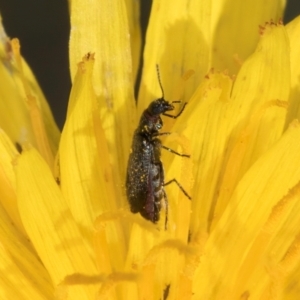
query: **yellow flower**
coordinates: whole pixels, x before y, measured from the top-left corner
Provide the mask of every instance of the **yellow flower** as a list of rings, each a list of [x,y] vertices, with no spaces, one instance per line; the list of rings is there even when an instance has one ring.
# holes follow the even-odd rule
[[[299,211],[300,200],[300,161],[299,86],[299,47],[300,17],[285,26],[280,21],[285,1],[252,2],[228,1],[154,1],[147,33],[142,77],[137,108],[132,94],[139,61],[140,37],[138,22],[138,3],[131,1],[98,1],[94,3],[75,0],[70,2],[71,31],[70,42],[70,63],[73,82],[65,125],[60,136],[43,95],[20,53],[18,39],[8,40],[0,27],[0,106],[0,216],[0,262],[2,274],[0,278],[0,299],[227,299],[299,299],[300,250]],[[180,117],[174,121],[164,119],[163,132],[172,132],[162,143],[178,152],[190,154],[190,159],[176,156],[166,151],[162,153],[166,181],[176,178],[192,198],[191,202],[174,184],[165,187],[169,203],[168,229],[164,230],[163,208],[160,223],[154,224],[130,212],[124,185],[132,135],[142,111],[161,94],[155,70],[155,64],[159,65],[166,100],[179,100],[189,103]]]

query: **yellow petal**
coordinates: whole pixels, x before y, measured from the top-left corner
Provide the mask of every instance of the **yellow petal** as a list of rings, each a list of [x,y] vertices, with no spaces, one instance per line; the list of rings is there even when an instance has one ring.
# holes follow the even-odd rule
[[[262,105],[268,101],[273,100],[282,100],[287,101],[289,93],[290,82],[289,43],[286,31],[282,23],[267,23],[261,30],[261,35],[260,40],[254,53],[244,63],[236,79],[232,93],[232,99],[239,98],[240,102],[246,102],[245,106],[251,106],[251,111],[255,111]]]
[[[23,64],[22,59],[20,53],[20,45],[18,39],[13,39],[11,42],[12,51],[13,51],[17,68],[20,75],[20,79],[22,86],[24,90],[26,103],[32,126],[33,131],[35,138],[37,148],[45,160],[48,164],[50,168],[53,168],[54,162],[54,154],[57,150],[56,145],[50,144],[43,119],[42,111],[40,107],[40,103],[34,93],[30,86],[29,82],[23,70]],[[50,112],[49,109],[48,107],[48,112]]]
[[[298,259],[296,266],[292,271],[290,275],[286,278],[284,291],[283,295],[284,299],[291,300],[298,299],[299,295],[299,289],[300,291],[299,282],[300,269],[299,260],[299,239],[300,237],[298,233],[298,236],[295,238],[294,249],[290,249],[288,250],[293,250],[295,251],[290,251],[291,256],[295,255]],[[287,260],[290,258],[289,255],[285,255],[289,258]]]
[[[202,257],[194,283],[200,295],[206,295],[215,299],[232,299],[235,292],[234,287],[243,290],[241,285],[234,285],[237,279],[238,271],[241,266],[243,261],[253,242],[260,232],[260,230],[267,220],[273,208],[290,190],[294,186],[300,181],[300,169],[297,167],[300,162],[300,143],[299,139],[300,127],[298,123],[294,123],[278,142],[254,164],[244,176],[235,190],[223,215],[210,236],[204,250],[205,255]],[[252,264],[258,263],[256,255]]]
[[[1,203],[5,209],[12,221],[19,230],[25,233],[20,217],[17,205],[16,188],[15,176],[12,164],[13,159],[15,159],[17,152],[15,147],[12,143],[8,136],[0,129],[0,154],[1,152],[0,161],[0,185]]]
[[[55,123],[49,107],[41,90],[33,74],[20,54],[18,41],[15,38],[11,43],[7,37],[0,22],[1,45],[0,56],[1,54],[0,75],[1,80],[0,103],[1,118],[0,125],[14,142],[22,143],[28,141],[35,145],[45,144],[45,140],[49,143],[43,151],[49,152],[48,155],[53,155],[57,150],[59,135],[59,131]],[[35,121],[37,117],[32,118],[30,110],[26,103],[27,97],[31,97],[35,98],[36,108],[41,125],[37,126]],[[41,135],[37,133],[42,125],[45,132]]]
[[[146,38],[146,44],[144,52],[144,64],[138,104],[140,113],[150,102],[161,96],[161,93],[156,73],[155,65],[158,64],[160,68],[161,77],[166,99],[178,100],[179,99],[184,101],[188,100],[203,77],[209,68],[209,59],[210,51],[209,46],[211,39],[210,23],[211,9],[211,1],[184,0],[173,2],[171,6],[168,1],[159,1],[157,0],[152,3],[151,13]],[[177,94],[174,95],[175,89],[182,75],[189,69],[195,70],[195,75],[186,84],[183,95]]]
[[[240,67],[240,61],[244,61],[254,50],[258,41],[258,35],[259,25],[263,25],[267,21],[273,20],[277,21],[282,18],[285,6],[285,0],[279,0],[268,2],[263,2],[259,0],[247,0],[242,2],[238,0],[225,0],[221,3],[217,2],[214,7],[212,28],[213,32],[212,51],[212,66],[220,70],[228,70],[234,74]]]
[[[241,133],[233,147],[232,151],[229,156],[225,169],[224,174],[222,174],[223,179],[219,188],[216,206],[213,215],[213,223],[211,226],[213,227],[222,214],[239,180],[254,162],[278,139],[281,134],[287,103],[284,101],[271,101],[263,106],[258,112],[253,115],[248,124]]]
[[[223,177],[223,180],[220,191],[220,196],[217,200],[217,207],[215,213],[215,222],[220,212],[224,210],[221,203],[224,205],[229,198],[236,184],[236,180],[242,176],[256,160],[276,142],[281,135],[283,130],[286,116],[287,101],[289,93],[290,80],[289,57],[289,45],[285,29],[281,24],[272,24],[265,27],[260,41],[254,54],[249,57],[243,65],[236,79],[232,93],[232,98],[234,105],[233,112],[240,120],[231,137],[227,152],[229,156]]]
[[[94,0],[87,5],[85,0],[73,0],[70,5],[71,23],[70,50],[70,57],[71,77],[73,81],[76,70],[76,65],[87,52],[95,53],[95,65],[93,75],[93,85],[97,98],[97,107],[99,106],[101,112],[103,127],[105,131],[105,135],[109,142],[109,151],[112,153],[114,169],[120,173],[121,178],[125,178],[125,170],[130,147],[130,140],[135,119],[135,102],[133,98],[133,87],[132,78],[130,40],[128,25],[126,8],[123,0],[105,1],[98,1]]]
[[[190,141],[190,159],[181,158],[174,157],[174,162],[186,164],[190,160],[193,162],[193,176],[195,180],[194,187],[191,191],[192,201],[191,200],[192,212],[190,228],[192,236],[199,230],[207,230],[209,213],[212,205],[218,182],[218,177],[221,170],[229,135],[233,125],[229,123],[234,120],[226,114],[230,114],[231,108],[229,100],[232,83],[232,79],[226,75],[217,73],[215,74],[209,74],[207,78],[197,90],[190,101],[182,115],[178,118],[172,131],[184,134]],[[175,144],[168,141],[167,146],[179,152],[184,152],[177,149]],[[176,177],[178,173],[167,171],[167,178]],[[185,170],[183,177],[188,178],[186,174],[191,171]],[[189,183],[185,181],[181,184],[185,187]],[[165,166],[168,167],[168,161],[165,159]],[[183,197],[181,201],[188,201]],[[179,216],[181,211],[178,211]]]
[[[112,167],[111,161],[115,161],[108,149],[108,145],[105,136],[98,110],[95,92],[94,92],[91,80],[93,71],[94,57],[88,54],[79,65],[71,94],[67,120],[62,135],[60,147],[60,163],[61,181],[62,192],[67,201],[73,216],[80,225],[84,233],[84,238],[91,239],[93,235],[93,227],[96,217],[104,213],[114,211],[128,205],[125,199],[121,194],[120,183],[119,175],[116,169]],[[123,266],[125,251],[125,244],[120,243],[120,247],[115,247],[115,239],[122,241],[123,230],[126,225],[122,226],[119,223],[111,222],[106,227],[108,231],[108,246],[110,258],[106,257],[107,261],[105,264],[101,264],[101,271],[112,271],[104,266],[112,264],[118,271]]]
[[[127,10],[128,22],[130,34],[131,48],[132,58],[133,82],[135,82],[140,62],[141,50],[141,38],[140,17],[140,5],[139,1],[135,1],[127,0],[125,2]]]
[[[15,164],[17,184],[17,194],[20,213],[24,226],[39,256],[49,273],[54,285],[57,287],[63,281],[66,276],[76,273],[96,275],[97,271],[94,260],[83,238],[55,181],[48,167],[36,150],[32,148],[24,151]],[[83,286],[69,286],[68,291],[70,299],[92,299],[95,295],[96,289],[93,285]]]
[[[262,294],[267,298],[278,296],[282,294],[285,286],[288,295],[291,284],[295,287],[298,286],[293,282],[297,282],[293,276],[296,272],[292,270],[299,264],[300,253],[299,248],[300,237],[299,232],[300,221],[298,217],[300,190],[300,182],[298,182],[272,209],[267,221],[261,229],[249,252],[239,272],[238,278],[236,286],[239,286],[242,281],[244,286],[248,278],[250,279],[247,285],[247,290],[251,290],[251,296],[256,297]],[[254,264],[253,260],[261,261],[263,264]],[[258,285],[257,278],[261,278]],[[286,299],[284,295],[282,299]]]
[[[0,76],[1,80],[0,99],[0,114],[1,112],[0,125],[2,129],[8,134],[13,142],[18,142],[20,143],[28,140],[34,142],[35,140],[32,129],[28,112],[23,99],[22,89],[15,86],[18,86],[15,81],[15,76],[12,75],[12,72],[16,72],[10,62],[10,58],[11,52],[4,52],[1,59],[6,60],[6,64],[1,62],[0,67]],[[11,47],[9,41],[7,41],[7,47]],[[0,30],[2,29],[0,26]]]
[[[5,299],[49,299],[53,297],[54,290],[48,273],[33,249],[31,243],[21,234],[17,231],[13,224],[1,205],[0,206],[0,237],[1,241],[0,248],[0,266],[2,274],[0,281],[0,298]]]
[[[113,185],[115,184],[113,176],[112,168],[109,162],[110,158],[108,151],[108,146],[103,131],[101,122],[97,108],[97,102],[91,79],[93,73],[94,57],[89,55],[78,65],[78,72],[72,89],[68,111],[68,117],[62,135],[60,146],[60,166],[62,191],[68,202],[73,214],[78,222],[85,226],[91,228],[96,217],[102,212],[116,208],[114,189]]]
[[[296,118],[299,118],[300,114],[300,91],[299,82],[300,72],[299,68],[300,60],[300,46],[298,42],[298,38],[300,33],[300,17],[297,17],[291,22],[286,26],[290,44],[290,54],[291,76],[291,87],[289,101],[289,107],[288,114],[286,122],[287,127],[291,121]]]
[[[228,77],[216,74],[209,74],[207,79],[196,92],[181,117],[177,121],[173,130],[181,129],[184,135],[191,140],[191,157],[196,168],[194,172],[195,182],[195,187],[193,192],[191,229],[194,233],[198,230],[207,230],[213,218],[217,219],[224,209],[231,193],[237,184],[236,180],[281,136],[284,125],[286,112],[285,107],[289,92],[289,52],[287,36],[282,25],[271,25],[266,27],[256,51],[243,65],[232,88],[232,82]],[[248,144],[243,154],[239,151],[234,151],[240,155],[237,161],[233,159],[228,160],[240,137],[245,142],[245,125],[252,119],[252,128],[248,128]],[[229,184],[223,172],[237,172],[238,176],[234,179],[235,174],[228,176],[234,181]],[[227,201],[218,200],[220,188],[222,186],[220,197],[226,197]]]

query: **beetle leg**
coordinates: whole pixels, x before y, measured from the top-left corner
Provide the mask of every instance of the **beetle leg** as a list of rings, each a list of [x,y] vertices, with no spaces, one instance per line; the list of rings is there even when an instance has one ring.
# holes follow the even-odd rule
[[[161,149],[162,148],[172,153],[182,157],[186,157],[190,158],[190,155],[184,154],[179,153],[172,149],[165,146],[161,145]]]
[[[188,103],[184,103],[184,104],[180,112],[176,115],[172,115],[165,113],[162,114],[162,115],[175,119],[179,117],[182,113],[184,111],[185,107],[187,104]],[[176,102],[171,102],[174,103],[178,103]]]
[[[171,180],[163,184],[163,186],[166,186],[172,183],[176,183],[177,185],[180,189],[185,195],[187,198],[191,200],[192,199],[184,189],[178,181],[174,178],[174,179]]]

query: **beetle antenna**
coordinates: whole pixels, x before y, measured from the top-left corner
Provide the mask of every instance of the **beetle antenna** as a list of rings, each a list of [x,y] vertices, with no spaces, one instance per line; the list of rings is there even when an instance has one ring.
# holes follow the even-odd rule
[[[164,99],[164,91],[162,85],[160,75],[159,66],[160,65],[156,64],[157,74],[158,80],[162,93],[162,99]]]

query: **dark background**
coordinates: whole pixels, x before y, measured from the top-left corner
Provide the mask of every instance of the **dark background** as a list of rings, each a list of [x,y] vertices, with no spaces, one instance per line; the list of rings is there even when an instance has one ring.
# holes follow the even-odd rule
[[[64,122],[68,98],[71,86],[70,82],[68,60],[68,43],[70,26],[69,22],[68,5],[68,0],[0,0],[0,10],[5,28],[7,33],[10,37],[17,37],[21,40],[22,53],[36,76],[49,102],[59,127],[62,128]],[[288,0],[284,20],[285,24],[300,14],[300,0]],[[151,0],[141,0],[141,21],[144,32],[145,30],[151,6]]]

